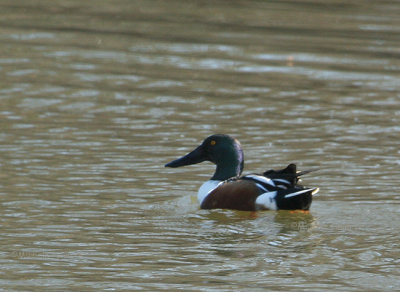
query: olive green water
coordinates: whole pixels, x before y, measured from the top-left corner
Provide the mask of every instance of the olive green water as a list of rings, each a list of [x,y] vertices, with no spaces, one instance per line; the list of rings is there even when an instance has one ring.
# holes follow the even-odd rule
[[[0,6],[0,287],[6,291],[134,291],[276,291],[392,291],[400,288],[399,212],[400,52],[400,3],[396,1],[221,1],[3,1]],[[284,212],[240,212],[225,210],[199,210],[195,195],[202,182],[211,176],[215,166],[208,163],[177,169],[164,169],[163,164],[190,151],[212,133],[228,133],[241,140],[246,160],[245,172],[259,172],[296,162],[301,169],[320,167],[319,171],[304,178],[304,184],[321,187],[308,214]]]

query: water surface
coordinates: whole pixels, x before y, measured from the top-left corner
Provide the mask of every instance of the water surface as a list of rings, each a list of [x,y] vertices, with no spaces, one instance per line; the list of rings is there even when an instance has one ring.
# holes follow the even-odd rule
[[[9,291],[123,290],[248,291],[282,290],[289,291],[394,291],[400,286],[399,259],[399,197],[397,191],[400,166],[398,140],[400,129],[399,43],[400,5],[395,1],[380,1],[376,3],[331,1],[222,1],[217,3],[192,1],[43,1],[3,1],[0,5],[0,194],[1,257],[0,287]],[[260,172],[294,162],[302,169],[319,167],[319,171],[304,178],[305,184],[322,188],[308,214],[287,211],[254,213],[223,210],[199,210],[195,197],[198,186],[212,175],[214,166],[209,163],[178,169],[164,169],[163,164],[194,149],[205,137],[214,133],[228,133],[240,140],[245,152],[245,172]]]

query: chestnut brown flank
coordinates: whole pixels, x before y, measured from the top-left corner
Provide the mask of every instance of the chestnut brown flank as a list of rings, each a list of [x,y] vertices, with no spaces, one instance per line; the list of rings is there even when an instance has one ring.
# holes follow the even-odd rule
[[[226,209],[234,209],[238,210],[249,211],[254,210],[255,202],[256,198],[260,195],[260,191],[254,182],[245,180],[239,180],[237,181],[227,182],[221,185],[216,189],[209,194],[203,202],[201,206],[202,209],[213,209],[217,208]]]

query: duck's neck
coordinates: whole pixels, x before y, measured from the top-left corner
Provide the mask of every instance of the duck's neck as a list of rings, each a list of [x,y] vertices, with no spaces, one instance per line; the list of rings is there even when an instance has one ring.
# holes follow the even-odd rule
[[[233,168],[229,168],[221,167],[217,166],[216,170],[211,180],[219,180],[221,181],[226,180],[230,178],[235,177],[240,175],[240,172]]]
[[[242,172],[244,165],[243,154],[242,152],[235,156],[234,158],[230,159],[223,160],[217,163],[216,171],[211,179],[214,180],[219,180],[221,181],[226,180],[230,178],[239,176]]]

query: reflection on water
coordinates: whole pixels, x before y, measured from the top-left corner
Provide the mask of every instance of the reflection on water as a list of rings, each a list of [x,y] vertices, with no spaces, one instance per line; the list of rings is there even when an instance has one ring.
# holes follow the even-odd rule
[[[200,3],[193,1],[144,2],[136,1],[60,1],[56,3],[43,0],[33,4],[27,1],[2,2],[0,12],[0,200],[2,237],[0,286],[7,290],[48,289],[183,290],[254,291],[275,290],[394,290],[400,285],[398,246],[399,214],[396,190],[400,166],[398,144],[400,128],[398,34],[400,6],[392,0],[366,5],[361,2],[343,3],[332,0],[324,3],[299,1],[273,2]],[[228,133],[241,140],[246,156],[245,172],[258,172],[296,162],[302,169],[318,167],[322,170],[304,178],[306,184],[319,186],[321,190],[308,213],[279,211],[254,213],[223,210],[199,210],[195,197],[198,186],[213,173],[213,165],[205,163],[183,169],[164,169],[163,165],[180,153],[189,151],[211,133]]]

